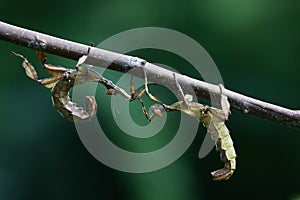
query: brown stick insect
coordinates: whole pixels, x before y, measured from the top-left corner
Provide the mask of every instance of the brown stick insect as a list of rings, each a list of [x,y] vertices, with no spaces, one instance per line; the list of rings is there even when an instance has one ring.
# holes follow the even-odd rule
[[[94,70],[91,66],[86,67],[80,66],[87,59],[87,55],[82,56],[79,60],[76,65],[75,70],[49,64],[46,64],[46,53],[42,52],[38,52],[38,57],[42,63],[44,68],[52,77],[43,79],[38,79],[37,73],[35,69],[24,56],[23,56],[12,51],[12,55],[22,58],[23,60],[22,66],[24,67],[27,76],[37,82],[43,85],[47,88],[52,88],[51,93],[52,101],[54,106],[63,117],[71,121],[75,120],[79,121],[84,120],[88,120],[95,116],[98,110],[96,101],[94,96],[86,96],[86,109],[79,106],[78,107],[76,103],[72,102],[69,96],[69,92],[72,87],[77,84],[83,84],[89,82],[97,82],[103,84],[107,89],[106,95],[114,95],[119,94],[129,101],[132,101],[138,98],[141,102],[144,108],[144,105],[140,98],[144,92],[144,89],[139,92],[140,93],[135,94],[135,89],[131,78],[130,94],[126,93],[126,91],[121,88],[117,86],[111,81],[105,78]]]

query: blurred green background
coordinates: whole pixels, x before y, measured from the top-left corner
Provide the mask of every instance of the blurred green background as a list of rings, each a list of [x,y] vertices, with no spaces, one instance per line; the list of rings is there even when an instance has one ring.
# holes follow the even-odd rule
[[[12,50],[23,54],[36,66],[40,66],[34,51],[8,43],[0,42],[1,71],[0,88],[1,93],[0,156],[0,200],[49,199],[135,199],[142,200],[167,199],[300,199],[299,171],[300,167],[300,131],[250,116],[244,115],[234,110],[228,124],[238,155],[237,170],[231,179],[225,182],[213,182],[209,172],[223,165],[219,160],[219,155],[214,151],[202,159],[198,159],[197,155],[206,131],[200,126],[197,136],[192,145],[180,159],[164,169],[144,174],[131,174],[117,171],[102,164],[89,154],[81,142],[73,124],[63,119],[51,105],[50,92],[32,81],[25,76],[20,60],[9,55]],[[92,41],[96,44],[115,34],[129,29],[148,26],[163,27],[179,31],[191,37],[202,45],[209,53],[217,65],[227,88],[246,95],[294,109],[299,109],[300,94],[298,84],[300,68],[300,33],[299,16],[300,2],[291,0],[283,1],[266,0],[188,1],[156,1],[146,2],[134,0],[124,1],[32,1],[14,1],[2,0],[0,4],[1,20],[16,25],[78,42],[88,44]],[[183,70],[184,61],[169,53],[153,50],[132,52],[150,61],[167,64],[188,75],[193,71]],[[109,138],[124,148],[134,148],[140,141],[125,136],[118,128],[111,129]],[[158,148],[172,139],[171,130],[181,114],[175,113],[170,116],[169,124],[165,131],[157,136]],[[102,111],[97,118],[110,128],[115,126],[110,109]],[[137,123],[147,124],[143,117],[138,104],[132,104],[131,112]],[[74,66],[76,62],[49,55],[48,62],[66,66]],[[103,95],[104,90],[100,85],[97,99],[108,103],[110,98]],[[110,78],[121,75],[115,72],[106,74]],[[48,75],[38,67],[42,78]],[[152,102],[145,100],[148,107]],[[164,89],[158,88],[156,92]]]

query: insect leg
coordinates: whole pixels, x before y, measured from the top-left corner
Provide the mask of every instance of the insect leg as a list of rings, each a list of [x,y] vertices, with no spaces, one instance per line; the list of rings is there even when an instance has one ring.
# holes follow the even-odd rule
[[[133,82],[133,76],[131,76],[130,85],[130,90],[131,100],[129,101],[132,101],[136,99],[140,99],[145,92],[146,91],[145,87],[142,89],[136,94],[135,95],[136,90]]]
[[[14,52],[12,52],[12,55],[19,57],[23,59],[23,61],[22,65],[25,70],[27,76],[33,80],[43,85],[48,88],[52,88],[57,82],[63,78],[64,78],[64,75],[62,74],[56,74],[55,76],[48,78],[42,79],[38,79],[38,77],[37,73],[35,69],[25,57],[20,54],[18,54]]]
[[[227,96],[223,95],[223,94],[225,90],[224,86],[221,84],[219,84],[220,91],[221,95],[221,108],[224,112],[226,120],[228,120],[229,115],[231,115],[230,106],[230,104],[229,104]]]
[[[141,98],[141,97],[145,92],[146,91],[145,86],[141,91],[140,90],[138,94],[135,94],[136,89],[135,88],[133,81],[133,76],[131,76],[130,85],[130,93],[131,97],[130,101],[134,101],[132,100],[138,99],[138,100],[141,104],[143,112],[146,118],[150,121],[152,120],[152,114],[150,117],[147,111],[144,103]]]
[[[123,89],[114,84],[113,82],[103,77],[101,77],[98,82],[104,85],[107,89],[107,90],[106,94],[108,95],[112,95],[119,94],[125,98],[126,100],[130,101],[131,99],[131,95],[130,95]]]
[[[178,90],[178,94],[181,100],[184,101],[184,94],[182,89],[176,77],[175,73],[173,73],[173,77],[177,88]]]
[[[178,90],[178,94],[180,98],[180,100],[182,100],[185,106],[188,107],[189,103],[189,101],[190,103],[193,99],[192,95],[186,94],[185,96],[182,89],[176,77],[175,73],[173,73],[174,80],[176,84],[176,86]]]
[[[12,52],[12,55],[19,57],[22,59],[23,59],[23,61],[22,65],[25,70],[27,76],[33,80],[36,81],[38,81],[38,77],[37,73],[35,69],[30,63],[23,55],[15,53],[16,52]]]
[[[101,83],[108,89],[106,94],[110,94],[109,95],[120,93],[125,99],[129,101],[133,101],[137,99],[141,104],[143,112],[145,116],[149,121],[153,120],[156,115],[161,117],[163,115],[160,113],[164,111],[164,108],[159,106],[151,106],[151,109],[152,113],[150,116],[147,111],[144,103],[141,98],[144,93],[145,93],[146,89],[146,87],[145,87],[136,94],[136,90],[134,86],[133,79],[133,77],[131,77],[130,86],[130,95],[124,90],[121,88],[117,86],[110,81],[103,77],[98,81]]]
[[[151,115],[148,114],[145,108],[145,106],[142,106],[144,113],[144,114],[149,121],[151,121],[156,117],[154,116],[162,117],[162,112],[167,112],[172,110],[170,106],[163,103],[156,97],[152,95],[149,91],[148,86],[148,84],[149,86],[147,76],[147,71],[144,69],[143,68],[144,72],[144,89],[140,92],[146,92],[146,93],[150,99],[159,104],[161,105],[157,106],[159,105],[154,105],[150,107],[150,109],[152,113]],[[141,101],[140,98],[139,100]],[[143,104],[142,101],[141,103]]]
[[[169,108],[169,106],[163,103],[157,98],[150,93],[148,87],[147,71],[144,69],[144,81],[146,82],[144,82],[146,94],[150,97],[149,98],[155,102],[159,103],[161,106],[165,108],[165,110],[168,110]]]

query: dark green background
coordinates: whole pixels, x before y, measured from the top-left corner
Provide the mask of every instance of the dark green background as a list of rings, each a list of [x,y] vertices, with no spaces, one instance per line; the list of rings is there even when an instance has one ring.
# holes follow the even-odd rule
[[[136,199],[140,200],[169,199],[300,199],[299,171],[300,167],[300,135],[298,130],[253,117],[244,115],[234,110],[228,125],[231,130],[238,156],[237,171],[231,179],[225,182],[212,182],[209,172],[222,166],[217,153],[213,151],[203,159],[198,159],[197,155],[205,132],[204,128],[199,128],[198,135],[189,150],[178,160],[166,168],[146,174],[130,174],[117,171],[105,166],[92,157],[81,143],[73,124],[63,119],[51,105],[50,92],[32,81],[25,76],[20,60],[9,55],[12,50],[26,55],[35,66],[40,66],[32,50],[1,42],[0,55],[1,64],[0,103],[1,107],[0,142],[0,200],[39,199]],[[217,65],[227,88],[260,99],[294,109],[300,108],[299,80],[300,52],[300,31],[299,16],[300,2],[291,0],[284,1],[264,0],[190,1],[157,1],[145,2],[136,0],[124,1],[32,1],[13,1],[1,0],[0,5],[1,20],[12,24],[86,44],[92,41],[96,44],[115,34],[133,28],[150,26],[170,28],[188,35],[201,44],[209,53]],[[150,61],[163,63],[172,66],[187,75],[193,72],[181,67],[185,62],[170,53],[153,50],[132,52]],[[113,140],[125,148],[135,148],[139,141],[132,141],[116,128],[110,133]],[[49,62],[66,66],[74,66],[76,62],[49,55]],[[134,104],[131,110],[138,123],[146,124],[139,109],[138,104]],[[172,127],[172,120],[166,130],[154,143],[162,141],[167,143],[173,136],[168,132]],[[107,125],[114,126],[110,110],[104,110],[97,118],[108,121]],[[97,98],[108,102],[109,98],[103,95],[104,89],[99,87]],[[176,125],[179,114],[174,113],[170,117]],[[39,68],[42,77],[48,76]],[[147,107],[152,102],[146,101]]]

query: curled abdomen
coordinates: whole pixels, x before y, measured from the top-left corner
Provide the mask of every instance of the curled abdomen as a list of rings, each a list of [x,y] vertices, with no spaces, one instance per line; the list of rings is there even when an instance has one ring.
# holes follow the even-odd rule
[[[220,153],[220,155],[221,161],[225,163],[225,166],[221,169],[215,171],[211,173],[213,178],[213,180],[226,180],[230,178],[234,172],[236,168],[236,157],[237,157],[233,144],[233,142],[229,134],[229,131],[225,125],[224,121],[220,121],[218,122],[214,121],[216,122],[212,122],[211,126],[213,126],[213,129],[218,130],[212,136],[216,143],[216,148]]]
[[[95,116],[98,110],[97,105],[95,98],[96,97],[90,96],[86,96],[86,108],[83,108],[77,105],[76,103],[72,102],[69,96],[69,91],[73,86],[74,85],[67,80],[61,80],[53,87],[52,92],[52,101],[54,106],[63,117],[71,121],[75,121],[88,120]]]

